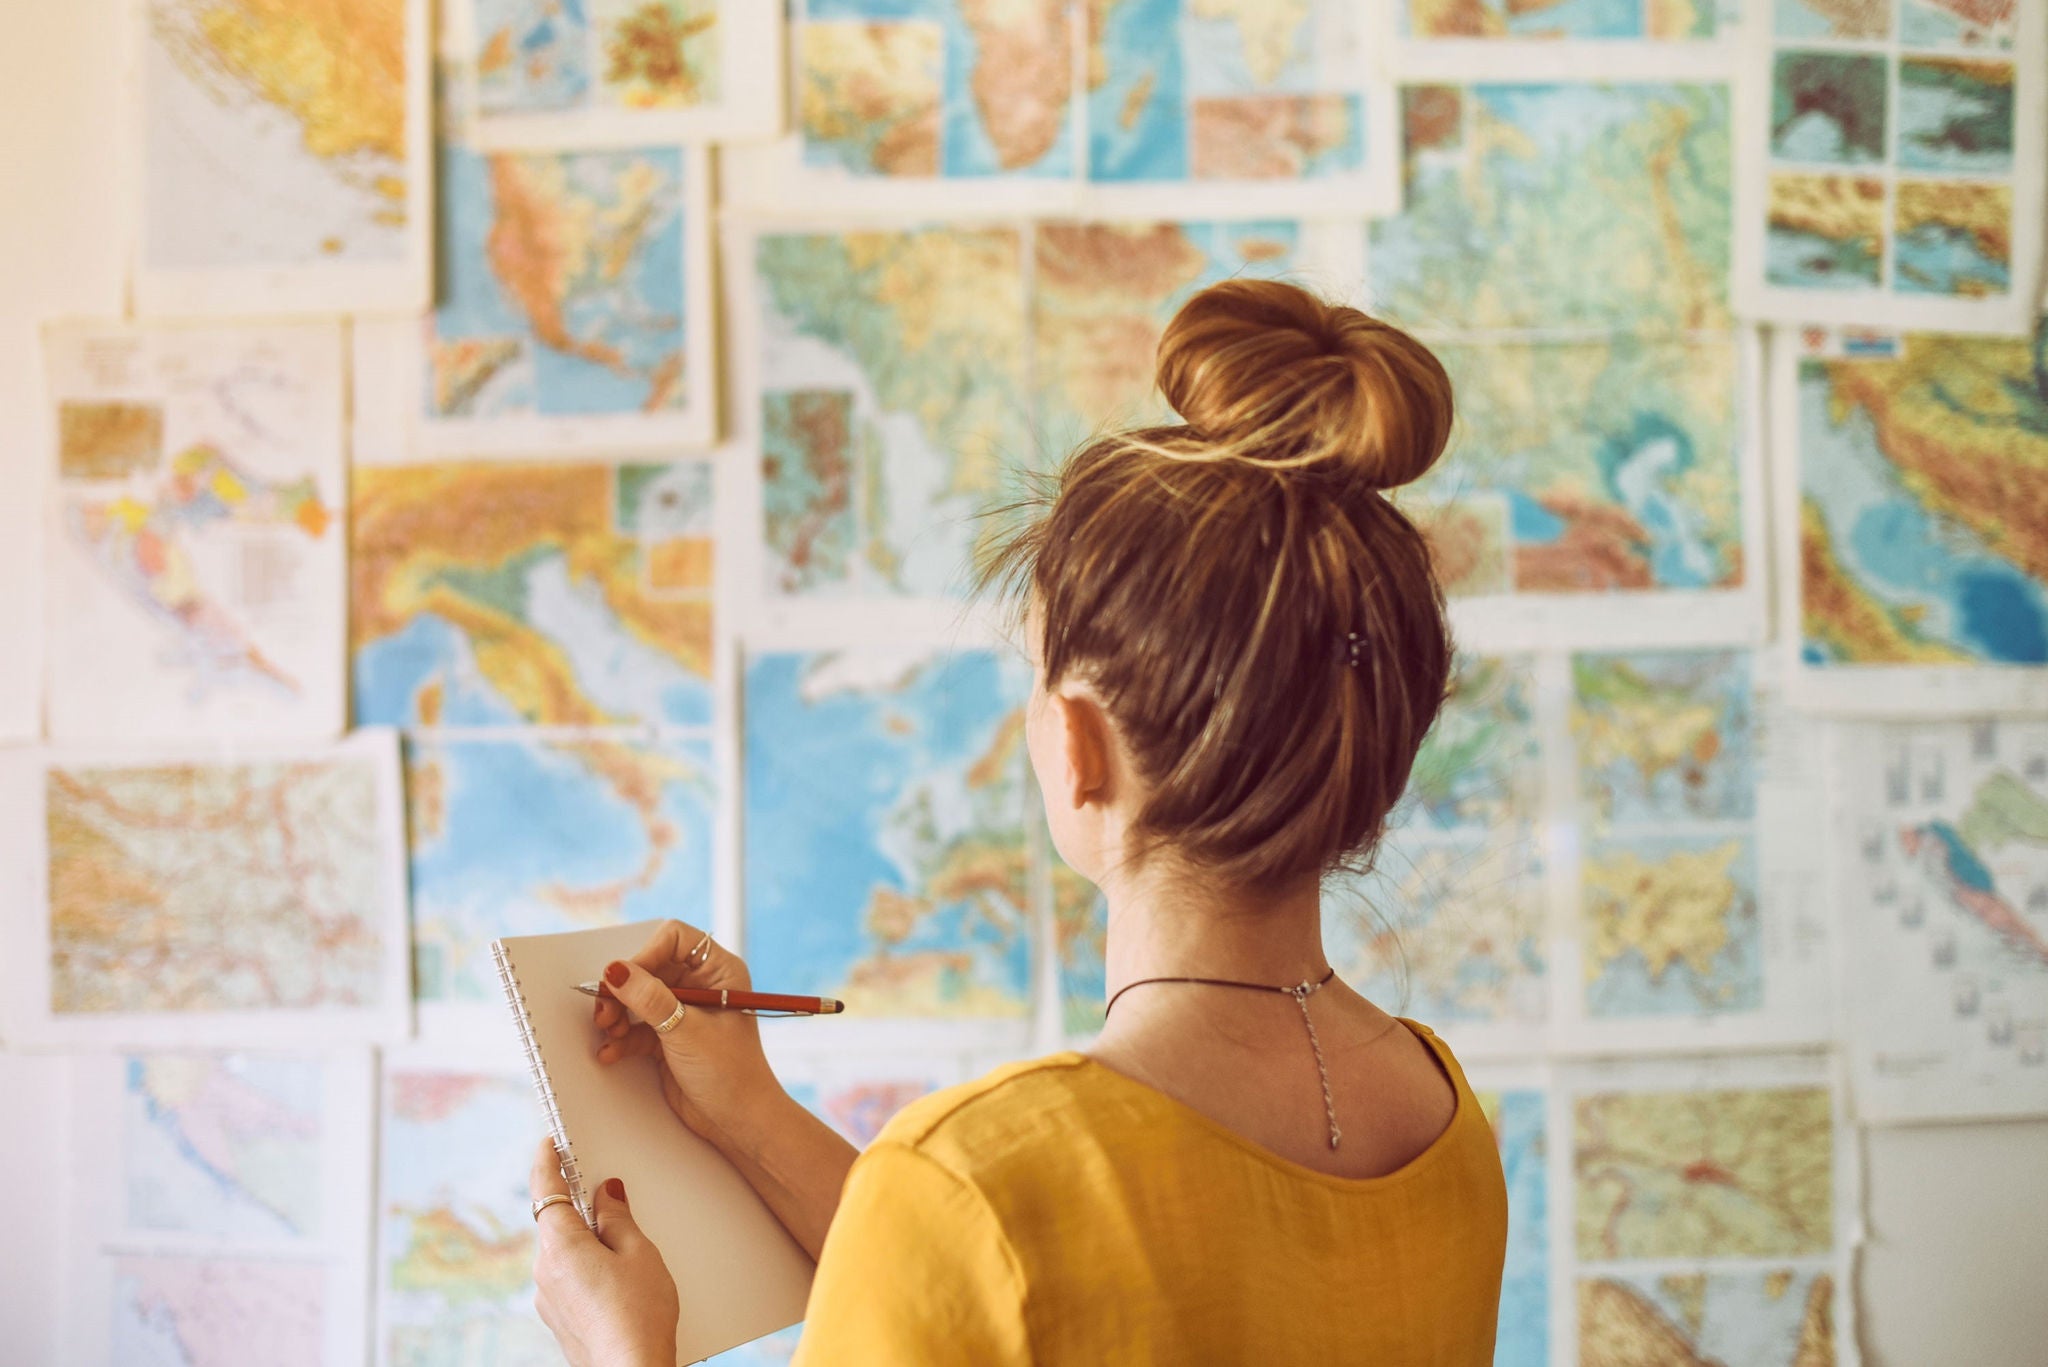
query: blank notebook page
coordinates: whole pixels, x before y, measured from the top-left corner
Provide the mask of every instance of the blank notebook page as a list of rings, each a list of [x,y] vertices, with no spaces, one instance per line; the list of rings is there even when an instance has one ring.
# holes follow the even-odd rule
[[[692,1363],[801,1320],[814,1265],[736,1170],[674,1115],[663,1100],[658,1059],[631,1059],[606,1067],[597,1063],[592,999],[575,988],[599,977],[606,963],[635,953],[651,934],[648,924],[631,924],[590,931],[499,940],[513,974],[562,1122],[588,1192],[614,1176],[623,1181],[633,1217],[661,1251],[681,1297],[677,1362]]]

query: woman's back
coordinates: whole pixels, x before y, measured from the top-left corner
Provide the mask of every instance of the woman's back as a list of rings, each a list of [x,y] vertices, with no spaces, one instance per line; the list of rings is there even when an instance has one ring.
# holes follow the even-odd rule
[[[1449,1124],[1410,1161],[1376,1178],[1335,1177],[1281,1157],[1204,1114],[1098,1061],[1073,1052],[1014,1066],[919,1102],[898,1117],[854,1167],[824,1251],[799,1362],[1182,1362],[1490,1364],[1506,1232],[1506,1196],[1491,1129],[1449,1051],[1423,1026],[1410,1027],[1441,1063],[1454,1091]]]

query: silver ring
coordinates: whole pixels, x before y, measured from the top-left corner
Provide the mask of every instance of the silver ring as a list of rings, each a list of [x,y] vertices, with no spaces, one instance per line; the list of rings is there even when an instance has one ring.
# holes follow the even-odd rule
[[[561,1193],[554,1193],[531,1203],[531,1210],[533,1218],[537,1222],[542,1212],[548,1207],[558,1203],[573,1204],[572,1196]]]
[[[708,951],[713,939],[712,934],[707,931],[685,957],[684,961],[687,967],[700,967],[708,957]]]
[[[675,1028],[685,1017],[687,1008],[683,1003],[678,1002],[673,1013],[665,1020],[653,1026],[657,1033],[665,1035]]]

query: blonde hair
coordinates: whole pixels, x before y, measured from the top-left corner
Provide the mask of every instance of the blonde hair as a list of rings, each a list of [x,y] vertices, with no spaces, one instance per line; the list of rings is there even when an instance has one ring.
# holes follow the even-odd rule
[[[1185,424],[1110,433],[1075,451],[1029,522],[994,544],[982,580],[1035,603],[1047,687],[1073,675],[1089,682],[1132,752],[1150,792],[1133,825],[1137,859],[1165,848],[1209,876],[1237,885],[1292,879],[1341,867],[1374,847],[1445,694],[1453,648],[1424,538],[1382,492],[1421,476],[1442,454],[1452,422],[1451,381],[1430,351],[1400,329],[1282,282],[1230,280],[1195,295],[1166,327],[1157,351],[1158,386]]]

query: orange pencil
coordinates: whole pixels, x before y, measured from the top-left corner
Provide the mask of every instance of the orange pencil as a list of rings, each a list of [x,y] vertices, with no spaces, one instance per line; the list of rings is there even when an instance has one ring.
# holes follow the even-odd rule
[[[844,1001],[825,997],[790,995],[721,989],[673,988],[675,1000],[686,1006],[719,1009],[730,1009],[791,1015],[839,1014],[845,1011]],[[616,994],[603,991],[603,984],[595,981],[576,985],[576,990],[593,997],[610,995],[616,1001]]]

